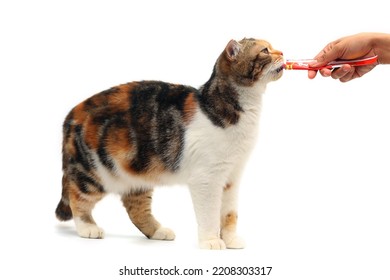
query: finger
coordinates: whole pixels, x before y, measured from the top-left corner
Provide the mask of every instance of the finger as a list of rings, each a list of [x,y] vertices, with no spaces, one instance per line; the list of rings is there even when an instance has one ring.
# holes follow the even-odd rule
[[[351,71],[350,71],[344,75],[344,76],[339,79],[341,83],[342,82],[344,83],[349,81],[355,78],[356,78],[355,71],[356,70],[352,67]]]
[[[331,73],[331,77],[334,79],[340,79],[349,75],[353,76],[352,75],[354,71],[354,68],[351,66],[347,64],[346,64],[344,65],[343,65],[339,68],[332,71]]]
[[[308,78],[310,79],[314,79],[316,77],[317,73],[317,71],[313,70],[309,70],[308,73]]]
[[[320,74],[324,77],[330,77],[332,73],[332,71],[330,69],[324,68],[320,70]]]

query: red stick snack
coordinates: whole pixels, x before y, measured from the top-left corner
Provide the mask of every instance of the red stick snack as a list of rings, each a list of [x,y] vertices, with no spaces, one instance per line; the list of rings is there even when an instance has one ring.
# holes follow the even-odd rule
[[[361,59],[349,60],[338,60],[329,62],[328,64],[320,67],[313,67],[308,64],[315,61],[312,59],[288,60],[285,61],[284,68],[286,70],[320,70],[325,68],[329,69],[333,69],[338,68],[345,64],[348,64],[352,66],[360,66],[373,64],[377,62],[377,55],[370,57]]]

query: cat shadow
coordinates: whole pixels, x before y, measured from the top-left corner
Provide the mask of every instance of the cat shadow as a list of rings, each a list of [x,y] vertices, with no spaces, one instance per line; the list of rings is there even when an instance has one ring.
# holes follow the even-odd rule
[[[124,234],[108,232],[106,232],[105,235],[105,239],[109,238],[116,239],[125,239],[132,242],[139,244],[148,245],[152,245],[156,242],[164,242],[166,241],[157,240],[153,240],[149,239],[144,236],[140,235]],[[70,224],[62,223],[55,226],[56,230],[57,233],[63,237],[80,238],[76,231],[76,230],[72,224]],[[88,240],[88,238],[84,238],[82,239]],[[90,239],[93,240],[95,239]]]
[[[57,233],[63,236],[77,236],[77,233],[74,227],[73,227],[69,224],[61,223],[63,224],[57,224],[55,227]]]

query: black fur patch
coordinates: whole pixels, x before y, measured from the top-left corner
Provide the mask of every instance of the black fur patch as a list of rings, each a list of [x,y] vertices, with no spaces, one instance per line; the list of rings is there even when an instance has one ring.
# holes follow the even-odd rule
[[[240,114],[243,110],[239,103],[237,91],[225,80],[221,78],[216,75],[216,65],[209,80],[206,84],[201,87],[199,92],[198,97],[201,109],[208,117],[214,125],[224,128],[230,125],[234,125],[239,122]]]
[[[101,134],[99,144],[97,151],[97,154],[99,158],[102,163],[107,169],[112,170],[114,169],[114,164],[110,156],[107,152],[106,149],[106,143],[107,137],[109,137],[108,133],[112,120],[110,119],[105,119],[101,129]]]
[[[132,90],[130,97],[131,111],[131,125],[137,149],[137,153],[134,159],[130,163],[130,167],[138,172],[146,172],[151,165],[151,161],[153,157],[161,161],[166,169],[173,172],[177,170],[181,159],[184,143],[184,135],[183,110],[186,97],[191,93],[196,92],[194,88],[181,85],[177,85],[156,81],[144,81]]]
[[[74,140],[74,146],[76,149],[76,155],[74,160],[78,163],[80,163],[86,171],[92,170],[90,169],[94,167],[93,159],[92,159],[90,151],[87,145],[84,140],[83,130],[81,125],[76,125],[74,128],[75,139]]]
[[[103,193],[104,189],[102,185],[100,184],[94,179],[83,172],[80,171],[76,169],[74,169],[72,173],[72,178],[75,182],[82,193],[98,192]]]

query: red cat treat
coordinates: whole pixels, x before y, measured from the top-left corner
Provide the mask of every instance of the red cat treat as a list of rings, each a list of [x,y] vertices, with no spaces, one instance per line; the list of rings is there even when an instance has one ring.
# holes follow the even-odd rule
[[[200,88],[157,81],[136,81],[116,86],[96,94],[74,107],[66,117],[63,126],[63,163],[62,196],[56,211],[57,218],[63,221],[73,219],[79,236],[87,238],[104,238],[104,233],[92,216],[92,210],[97,202],[109,193],[118,193],[131,221],[148,239],[173,240],[176,234],[170,229],[162,226],[153,215],[151,208],[153,188],[157,186],[188,185],[191,194],[197,221],[199,246],[208,249],[243,248],[245,243],[236,235],[237,213],[237,196],[240,178],[249,155],[256,141],[262,96],[268,83],[279,79],[283,72],[283,55],[266,41],[254,39],[244,39],[240,41],[231,40],[217,59],[209,79]],[[173,197],[169,204],[176,203]]]
[[[325,68],[327,69],[331,69],[338,68],[344,64],[348,64],[352,66],[361,66],[366,65],[373,64],[377,62],[377,56],[373,56],[371,57],[362,59],[348,60],[339,60],[333,61],[329,63],[326,65],[319,67],[314,67],[310,66],[310,63],[315,61],[312,59],[301,59],[295,60],[291,59],[287,60],[286,61],[284,65],[284,69],[289,70],[320,70]]]

